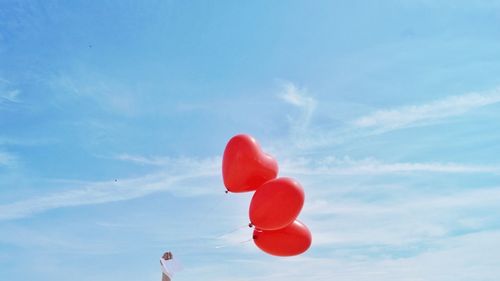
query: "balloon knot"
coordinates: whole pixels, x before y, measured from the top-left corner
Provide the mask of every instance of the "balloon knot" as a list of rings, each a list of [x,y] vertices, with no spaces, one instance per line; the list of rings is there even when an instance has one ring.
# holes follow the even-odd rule
[[[252,228],[253,226],[252,222],[251,224],[250,222],[248,225],[249,228]]]
[[[225,190],[225,193],[228,194],[230,192],[227,190]]]

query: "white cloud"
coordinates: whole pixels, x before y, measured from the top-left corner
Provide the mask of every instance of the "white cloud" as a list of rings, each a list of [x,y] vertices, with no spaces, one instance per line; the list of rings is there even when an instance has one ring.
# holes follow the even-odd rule
[[[292,82],[284,82],[282,86],[283,90],[279,96],[285,102],[301,109],[301,115],[299,118],[291,119],[294,137],[298,137],[307,131],[310,122],[316,107],[316,100],[308,95],[307,90],[299,88]]]
[[[135,163],[137,164],[144,165],[163,166],[167,165],[173,161],[178,161],[178,159],[174,159],[165,157],[147,157],[139,155],[121,154],[114,157],[114,158],[118,160]]]
[[[123,154],[121,154],[115,157],[118,160],[130,162],[143,165],[149,165],[162,166],[167,164],[169,159],[157,157],[147,157],[135,155]]]
[[[23,139],[11,138],[3,136],[0,136],[0,145],[21,146],[34,146],[47,145],[57,143],[56,139],[43,138],[29,139]]]
[[[0,93],[0,101],[5,101],[13,103],[17,103],[20,101],[19,98],[20,91],[18,90],[11,90]]]
[[[81,188],[47,195],[6,204],[0,206],[0,220],[6,220],[27,217],[47,210],[66,207],[96,204],[128,200],[145,196],[156,192],[171,191],[185,196],[196,195],[211,193],[211,186],[207,186],[205,178],[219,176],[219,168],[220,162],[218,158],[204,159],[190,159],[184,158],[177,161],[172,160],[166,170],[161,172],[136,178],[116,181],[92,182],[86,184]],[[204,179],[204,184],[200,184],[189,189],[185,188],[181,188],[177,185],[185,181],[189,181],[194,179]]]
[[[500,199],[500,187],[460,191],[434,196],[427,194],[416,195],[408,190],[393,194],[384,191],[379,199],[372,202],[361,199],[354,199],[347,196],[337,196],[333,199],[313,199],[308,201],[303,211],[303,215],[313,231],[315,236],[314,243],[317,246],[332,245],[336,247],[354,247],[358,245],[375,245],[387,247],[398,247],[402,245],[423,244],[436,239],[444,238],[455,232],[472,232],[482,230],[495,220],[495,215],[500,209],[497,203]]]
[[[307,90],[298,88],[294,83],[290,82],[285,82],[283,85],[283,91],[280,96],[286,102],[298,107],[305,108],[309,111],[312,111],[316,105],[316,101],[312,98],[307,95]]]
[[[322,175],[358,175],[362,174],[367,175],[380,175],[396,173],[415,172],[446,173],[492,173],[496,174],[500,173],[500,167],[496,166],[478,165],[471,165],[456,163],[441,163],[431,162],[427,163],[411,162],[405,162],[387,163],[374,159],[370,159],[354,160],[347,157],[341,159],[334,157],[326,157],[326,158],[315,160],[306,158],[286,159],[282,162],[281,169],[287,173],[291,174]]]
[[[483,280],[494,281],[500,272],[497,265],[500,258],[498,251],[492,251],[500,246],[500,231],[490,228],[500,208],[497,203],[500,198],[500,188],[483,188],[463,191],[441,196],[426,194],[418,198],[410,196],[403,201],[368,202],[357,196],[350,197],[350,202],[330,199],[325,199],[315,208],[306,208],[301,216],[313,232],[313,244],[310,250],[303,255],[285,259],[268,256],[260,252],[252,245],[239,250],[241,260],[232,260],[232,266],[237,266],[243,270],[251,268],[255,273],[251,278],[239,277],[224,265],[212,264],[204,275],[207,280],[262,280],[291,281],[308,279],[313,280],[385,280],[429,281],[456,280]],[[200,274],[203,268],[195,268],[196,274]],[[195,273],[188,272],[189,277],[194,277]],[[235,234],[233,238],[243,239]],[[226,274],[214,274],[213,271]]]
[[[93,103],[103,110],[128,115],[135,115],[139,113],[141,106],[137,97],[137,90],[125,86],[124,83],[117,82],[95,74],[93,71],[80,71],[73,74],[68,74],[56,76],[48,80],[49,86],[53,88],[56,94],[52,98],[55,103],[63,105],[67,103],[72,103],[76,100],[86,100]]]
[[[15,156],[11,154],[6,152],[1,152],[0,150],[0,166],[9,166],[14,165],[16,161],[16,157]]]
[[[302,109],[302,115],[298,118],[291,118],[291,129],[292,141],[301,149],[313,150],[319,147],[331,146],[348,142],[375,134],[379,134],[408,127],[432,124],[455,116],[459,116],[486,106],[500,103],[500,87],[489,91],[474,92],[456,96],[452,96],[438,100],[432,101],[426,104],[403,106],[392,109],[380,110],[374,112],[346,122],[344,126],[332,127],[328,124],[310,124],[311,117],[315,111],[317,101],[307,96],[305,90],[298,89],[292,82],[284,85],[285,92],[280,96],[286,102]]]
[[[9,81],[0,78],[0,104],[6,102],[12,103],[16,103],[20,102],[19,95],[20,97],[20,90],[18,89],[13,89],[10,85]]]
[[[405,255],[404,251],[412,251],[411,247],[401,249],[403,254],[386,255],[377,253],[377,249],[370,250],[365,247],[361,247],[372,256],[354,255],[346,257],[344,248],[333,249],[331,253],[321,255],[313,249],[304,255],[296,257],[284,258],[269,257],[264,254],[258,254],[225,263],[211,263],[207,265],[196,267],[182,273],[185,280],[191,280],[203,275],[206,280],[267,281],[295,281],[304,280],[327,281],[333,280],[344,281],[369,281],[378,280],[383,281],[469,281],[474,280],[491,281],[497,281],[500,273],[498,262],[500,258],[499,252],[492,250],[500,247],[500,231],[488,231],[486,232],[478,232],[434,241],[431,246],[414,255]],[[240,277],[237,273],[233,272],[233,268],[243,271],[250,271],[254,274],[250,277]]]
[[[457,96],[453,96],[431,102],[427,104],[420,105],[406,106],[389,110],[381,110],[354,120],[353,124],[357,127],[362,128],[370,128],[382,131],[392,130],[441,119],[453,116],[457,116],[484,106],[495,104],[500,102],[500,89],[497,88],[491,91],[483,92],[475,92]]]

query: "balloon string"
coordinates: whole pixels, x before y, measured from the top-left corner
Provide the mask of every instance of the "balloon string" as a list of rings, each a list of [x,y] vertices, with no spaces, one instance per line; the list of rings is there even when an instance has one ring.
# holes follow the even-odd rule
[[[217,207],[221,208],[222,204],[221,205],[222,200],[226,198],[226,196],[219,196],[215,201],[210,208],[206,211],[205,211],[203,215],[199,217],[193,225],[194,225],[199,229],[203,229],[207,222],[207,218],[212,214]],[[203,239],[202,237],[202,240],[206,239],[207,240],[216,240],[222,238],[223,236],[231,234],[243,228],[248,227],[253,227],[251,224],[249,225],[245,225],[235,228],[228,232],[217,236],[207,237]],[[228,194],[228,191],[226,189],[225,194]]]
[[[232,230],[226,233],[220,235],[215,238],[218,239],[219,239],[225,236],[233,233],[238,231],[239,230],[250,226],[246,225],[242,225],[244,226],[240,226],[236,228],[235,228]]]
[[[204,213],[202,216],[198,218],[198,219],[194,224],[198,229],[202,229],[202,225],[203,227],[206,223],[206,219],[209,215],[213,214],[213,212],[216,208],[221,206],[223,204],[220,204],[224,197],[226,196],[221,196],[223,197],[218,197],[216,202],[206,211]]]
[[[238,242],[238,243],[234,244],[220,245],[214,247],[217,249],[224,248],[232,246],[238,246],[249,242],[253,240],[253,238],[246,240]]]

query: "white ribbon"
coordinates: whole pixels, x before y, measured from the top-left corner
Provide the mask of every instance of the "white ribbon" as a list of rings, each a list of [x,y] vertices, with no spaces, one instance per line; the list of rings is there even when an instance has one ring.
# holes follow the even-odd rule
[[[182,270],[182,265],[175,259],[174,258],[167,260],[160,258],[161,268],[162,272],[170,278],[174,278],[172,277],[177,273]]]

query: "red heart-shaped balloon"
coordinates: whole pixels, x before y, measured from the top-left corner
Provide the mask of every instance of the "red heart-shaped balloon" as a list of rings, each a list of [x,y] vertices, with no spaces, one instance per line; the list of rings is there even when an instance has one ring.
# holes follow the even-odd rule
[[[222,170],[224,184],[229,192],[245,192],[255,190],[264,183],[277,177],[278,171],[278,165],[275,159],[269,155],[264,153],[255,139],[248,135],[241,134],[232,137],[226,146],[223,157]]]
[[[249,209],[249,215],[251,223],[257,228],[265,230],[274,230],[283,228],[293,222],[299,214],[304,204],[304,191],[300,184],[296,181],[290,178],[278,178],[269,181],[262,185],[254,194],[251,201]]]
[[[277,230],[271,230],[273,231],[255,229],[253,233],[253,240],[257,247],[269,254],[277,256],[291,256],[298,255],[306,251],[310,246],[312,242],[312,235],[308,228],[302,223],[296,220],[291,224],[284,228]]]

